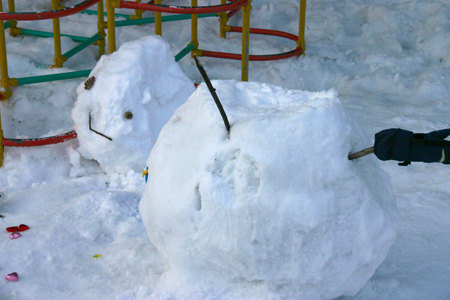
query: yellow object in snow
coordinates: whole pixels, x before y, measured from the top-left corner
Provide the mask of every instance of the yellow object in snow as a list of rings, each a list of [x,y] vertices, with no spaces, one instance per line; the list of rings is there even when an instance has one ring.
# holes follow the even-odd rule
[[[100,258],[101,256],[101,254],[97,254],[92,257],[96,258]]]

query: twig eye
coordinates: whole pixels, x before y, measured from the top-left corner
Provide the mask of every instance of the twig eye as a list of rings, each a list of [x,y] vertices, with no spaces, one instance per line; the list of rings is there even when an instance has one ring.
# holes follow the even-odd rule
[[[84,86],[85,84],[85,89],[87,89],[88,90],[92,88],[95,82],[95,77],[93,76],[89,78],[85,81]]]
[[[124,116],[125,116],[126,119],[132,119],[133,118],[133,114],[129,111],[127,111]]]

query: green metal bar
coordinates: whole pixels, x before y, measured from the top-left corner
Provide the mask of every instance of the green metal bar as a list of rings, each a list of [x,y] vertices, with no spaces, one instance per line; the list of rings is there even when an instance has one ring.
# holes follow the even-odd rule
[[[83,70],[79,71],[69,72],[63,73],[59,73],[46,75],[34,76],[28,77],[16,78],[17,82],[17,86],[29,84],[41,83],[46,82],[62,80],[72,79],[84,77],[88,77],[92,70]],[[175,56],[175,60],[178,61],[180,60],[192,50],[196,47],[192,44],[188,44],[182,51]]]
[[[11,23],[7,21],[4,23],[4,28],[5,30],[11,27]]]
[[[81,12],[82,13],[92,15],[98,15],[98,13],[99,12],[90,10],[86,10]],[[115,17],[123,17],[127,19],[127,20],[131,20],[130,19],[131,16],[126,14],[121,14],[115,13]],[[107,16],[107,13],[105,12],[102,14],[105,16]]]
[[[80,52],[86,48],[94,43],[101,38],[99,34],[95,34],[95,35],[75,47],[62,55],[67,58],[67,59]]]
[[[22,35],[26,35],[40,37],[51,38],[53,37],[53,33],[52,32],[48,32],[33,30],[21,28],[21,33]],[[85,37],[69,35],[65,34],[61,34],[61,36],[68,37],[72,39],[74,41],[82,43],[89,39],[90,38]]]
[[[53,81],[71,79],[83,77],[88,77],[90,73],[93,70],[84,70],[80,71],[70,72],[65,73],[61,73],[45,75],[28,77],[17,78],[17,85],[21,85],[39,83]]]
[[[149,17],[151,18],[145,18],[132,20],[116,21],[115,23],[117,28],[118,27],[136,25],[151,24],[155,22],[155,18],[153,17]],[[163,16],[162,18],[162,22],[166,22],[184,20],[191,19],[191,15],[171,15],[167,16]],[[209,13],[211,14],[206,14],[198,15],[198,18],[214,17],[218,17],[216,13]]]
[[[118,21],[115,22],[115,26],[117,27],[121,27],[135,25],[150,24],[155,22],[155,18],[153,17],[149,18],[146,18],[130,20]]]
[[[175,56],[175,60],[176,62],[180,61],[183,57],[190,53],[190,51],[194,50],[195,48],[194,44],[190,43],[181,51]]]

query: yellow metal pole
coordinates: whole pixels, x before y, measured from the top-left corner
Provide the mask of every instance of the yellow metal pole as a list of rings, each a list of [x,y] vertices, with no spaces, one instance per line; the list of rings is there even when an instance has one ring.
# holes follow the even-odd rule
[[[10,35],[14,37],[18,35],[17,26],[17,22],[18,21],[13,20],[9,21],[11,25],[10,28]],[[8,0],[8,8],[9,12],[15,12],[15,4],[14,0]]]
[[[52,66],[57,68],[62,67],[63,63],[66,59],[62,56],[61,48],[61,44],[60,25],[59,18],[55,18],[51,21],[53,21],[53,25],[54,45],[55,56],[54,59],[54,66]],[[58,0],[52,0],[52,10],[56,10],[60,8],[60,1]]]
[[[9,88],[10,84],[9,83],[9,79],[7,61],[7,56],[6,45],[5,34],[4,21],[0,19],[0,85],[2,89],[0,95],[0,100],[4,101],[4,100],[9,98],[13,94]],[[4,11],[3,10],[2,4],[0,0],[0,12]]]
[[[243,8],[242,6],[243,14],[242,37],[242,58],[241,77],[241,81],[248,81],[249,56],[249,52],[250,26],[250,12],[252,7],[251,4],[252,0],[249,0],[247,4]]]
[[[0,167],[4,166],[3,165],[4,157],[4,146],[2,145],[3,137],[3,133],[1,123],[1,109],[0,112]]]
[[[140,19],[142,18],[143,10],[138,10],[136,8],[135,12],[135,15],[130,16],[130,18],[131,20],[136,19]],[[141,1],[142,0],[137,0],[134,2],[136,2],[140,3]]]
[[[8,0],[8,8],[9,12],[15,12],[15,1],[13,0]]]
[[[98,23],[97,25],[98,29],[98,34],[100,35],[101,39],[96,42],[95,44],[99,46],[99,56],[101,56],[105,54],[105,35],[106,37],[105,30],[104,13],[103,0],[102,0],[97,3]]]
[[[198,48],[199,45],[198,40],[198,15],[196,14],[192,14],[191,17],[191,42],[195,47],[195,49],[191,51],[191,56],[193,57],[194,54]],[[196,0],[191,0],[191,6],[193,7],[197,7],[198,3],[198,1]]]
[[[4,28],[4,21],[0,19],[0,56],[1,78],[1,89],[5,89],[2,93],[2,100],[6,99],[5,94],[5,90],[8,90],[8,71],[7,67],[6,46]],[[1,109],[0,111],[0,168],[3,164],[4,156],[4,148],[2,144],[3,137],[3,133],[1,123]],[[3,10],[2,5],[2,1],[0,1],[0,12],[4,11]]]
[[[115,6],[115,1],[113,0],[106,0],[107,16],[108,39],[108,52],[109,54],[113,53],[116,49],[115,28],[115,14],[114,10]]]
[[[162,25],[161,12],[156,12],[154,13],[155,21],[155,35],[163,36],[162,35]],[[154,3],[155,4],[159,5],[161,4],[161,0],[155,0]]]
[[[302,48],[302,52],[299,54],[304,54],[305,52],[305,44],[306,46],[305,39],[305,29],[306,9],[306,0],[300,0],[300,7],[299,26],[299,35],[297,45]]]
[[[226,38],[226,31],[227,33],[226,25],[229,19],[227,12],[221,12],[219,13],[218,13],[220,17],[219,19],[220,25],[220,37],[222,38]],[[224,5],[227,3],[227,0],[221,0],[221,4]]]

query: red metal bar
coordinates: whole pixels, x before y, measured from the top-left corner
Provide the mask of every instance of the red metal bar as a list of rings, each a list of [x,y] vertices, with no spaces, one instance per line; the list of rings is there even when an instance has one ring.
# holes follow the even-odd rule
[[[0,20],[26,20],[30,21],[35,20],[51,19],[63,17],[75,14],[84,10],[94,5],[101,0],[86,0],[74,6],[68,7],[63,8],[58,10],[53,10],[38,12],[4,12],[0,13]]]
[[[250,61],[268,61],[284,59],[298,55],[304,50],[300,48],[295,48],[297,49],[287,52],[279,53],[279,54],[257,55],[250,55],[249,58]],[[243,55],[239,54],[235,54],[222,52],[220,52],[204,50],[202,52],[202,56],[212,57],[217,58],[231,59],[236,60],[241,60]]]
[[[228,12],[228,14],[227,14],[229,18],[230,18],[236,14],[239,10],[240,9],[238,9]],[[235,2],[238,0],[227,0],[230,2]]]
[[[236,10],[231,11],[227,14],[229,18],[230,18],[236,14],[239,10],[240,9],[236,9]]]
[[[238,0],[238,1],[223,5],[206,6],[200,7],[181,6],[159,5],[142,3],[127,1],[120,1],[120,8],[126,8],[142,10],[162,12],[170,13],[189,14],[197,14],[216,13],[225,11],[236,10],[248,4],[248,0]]]
[[[55,144],[68,141],[77,137],[77,133],[74,131],[55,136],[42,138],[19,139],[9,139],[5,138],[1,141],[3,146],[12,147],[26,147],[39,146]]]
[[[255,34],[267,35],[283,37],[294,41],[297,42],[298,38],[298,37],[292,34],[286,32],[274,30],[264,29],[254,28],[250,28],[250,33]],[[231,26],[231,31],[234,32],[242,32],[242,27]]]
[[[283,59],[291,57],[298,55],[304,50],[298,46],[297,48],[291,51],[277,54],[259,55],[250,55],[249,58],[250,61],[266,61]],[[296,42],[298,39],[298,37],[292,34],[280,31],[254,28],[250,28],[250,34],[260,34],[265,35],[276,36],[286,38],[292,40]],[[229,59],[239,60],[243,59],[241,54],[237,54],[221,52],[203,50],[202,55],[204,56]],[[238,27],[232,26],[231,29],[232,32],[242,32],[242,27]]]

